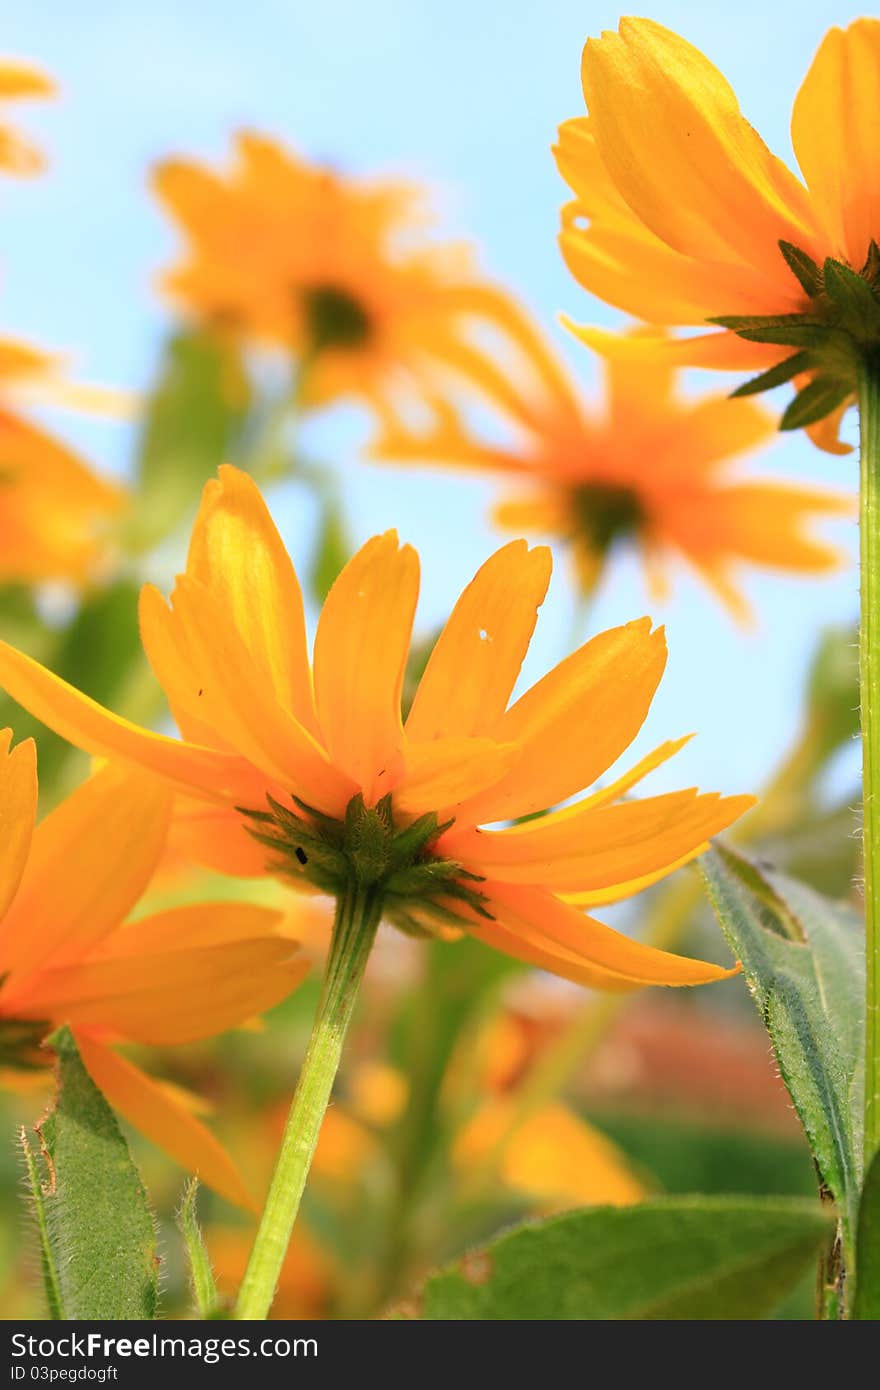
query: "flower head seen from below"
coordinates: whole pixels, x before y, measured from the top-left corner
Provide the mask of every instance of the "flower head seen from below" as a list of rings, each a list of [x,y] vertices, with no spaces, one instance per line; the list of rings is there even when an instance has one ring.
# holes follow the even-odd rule
[[[0,339],[0,583],[35,583],[58,579],[82,585],[97,572],[109,557],[111,528],[126,506],[127,495],[123,487],[97,476],[72,449],[19,414],[19,402],[30,398],[76,398],[76,388],[58,387],[57,360],[20,342]]]
[[[419,585],[418,556],[389,532],[368,542],[342,571],[323,606],[310,668],[300,588],[288,555],[254,481],[230,466],[206,487],[186,563],[169,605],[153,586],[142,590],[141,627],[144,646],[183,735],[182,741],[144,730],[108,712],[26,656],[0,643],[0,685],[61,735],[96,754],[133,760],[188,797],[193,855],[224,870],[249,874],[277,871],[343,900],[358,893],[406,931],[469,932],[491,947],[584,984],[614,991],[654,984],[686,985],[722,978],[729,970],[643,946],[593,919],[583,909],[629,896],[701,853],[708,840],[754,804],[749,796],[699,795],[694,789],[631,801],[625,795],[652,769],[674,754],[685,740],[663,744],[629,772],[577,802],[533,819],[588,787],[617,761],[641,728],[666,663],[665,635],[645,618],[602,633],[568,657],[511,705],[510,699],[550,578],[550,552],[513,541],[488,560],[462,595],[434,648],[404,725],[401,692]]]
[[[484,381],[484,391],[514,431],[513,443],[483,442],[455,411],[438,412],[430,433],[393,421],[375,438],[370,451],[379,461],[431,463],[483,472],[516,488],[495,508],[495,521],[507,531],[556,538],[571,550],[581,591],[591,593],[619,549],[636,549],[644,563],[653,597],[665,596],[670,562],[683,559],[739,619],[750,615],[736,580],[738,568],[752,566],[799,574],[824,573],[841,563],[838,551],[809,535],[808,524],[814,517],[853,513],[855,503],[842,493],[761,479],[730,477],[730,463],[770,439],[775,422],[754,402],[715,395],[687,400],[676,391],[676,370],[668,358],[665,343],[643,345],[644,333],[636,332],[613,339],[604,361],[605,390],[602,408],[590,410],[550,344],[536,328],[524,324],[521,336],[532,370],[518,373],[514,390],[507,375]]]
[[[183,1166],[237,1204],[252,1205],[252,1199],[229,1156],[194,1112],[194,1098],[153,1078],[115,1050],[118,1043],[172,1046],[208,1037],[247,1022],[285,997],[308,969],[279,914],[263,907],[218,903],[180,907],[129,923],[126,918],[144,892],[162,854],[173,799],[163,780],[136,768],[111,765],[96,773],[35,828],[37,785],[35,747],[29,739],[12,748],[10,730],[0,732],[0,1053],[6,1077],[48,1064],[51,1057],[38,1046],[57,1026],[70,1025],[86,1069],[114,1107]]]
[[[351,396],[382,412],[396,411],[402,399],[451,374],[468,375],[474,350],[469,339],[475,323],[503,328],[506,300],[503,293],[478,278],[469,246],[438,241],[420,187],[407,182],[343,176],[329,167],[309,163],[268,137],[244,132],[237,137],[231,169],[222,174],[186,159],[167,160],[157,168],[153,182],[158,196],[187,239],[182,261],[163,277],[163,287],[175,303],[196,320],[232,332],[246,343],[284,350],[299,363],[298,397],[302,405],[315,405]]]
[[[563,211],[562,252],[572,273],[589,291],[628,312],[658,325],[716,325],[711,333],[674,341],[670,349],[680,361],[713,367],[759,370],[760,374],[740,388],[744,394],[794,380],[800,390],[781,421],[786,428],[808,427],[816,443],[832,452],[846,452],[837,435],[840,418],[854,395],[860,358],[880,345],[880,161],[875,128],[880,89],[880,20],[864,19],[826,34],[793,105],[792,139],[803,182],[772,154],[742,113],[732,87],[706,57],[682,38],[651,20],[625,18],[618,30],[587,41],[581,71],[588,115],[564,123],[556,151],[559,168],[575,196]]]
[[[21,100],[49,98],[56,94],[56,87],[52,79],[32,65],[9,59],[0,59],[0,105]],[[45,166],[43,154],[15,129],[3,120],[0,124],[0,172],[16,175],[30,175],[42,172]]]

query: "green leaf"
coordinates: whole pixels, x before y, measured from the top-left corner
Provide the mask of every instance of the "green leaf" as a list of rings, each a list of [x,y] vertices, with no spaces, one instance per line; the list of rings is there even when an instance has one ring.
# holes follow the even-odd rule
[[[786,262],[806,293],[811,298],[816,298],[821,292],[823,285],[821,268],[807,253],[795,245],[784,240],[780,240],[778,244],[781,252]]]
[[[38,1128],[41,1171],[29,1146],[26,1154],[52,1316],[67,1320],[112,1320],[153,1319],[156,1315],[158,1292],[155,1230],[143,1187],[113,1113],[85,1070],[70,1030],[64,1027],[49,1039],[58,1059],[58,1084],[54,1107]]]
[[[863,1058],[864,940],[860,919],[850,907],[827,900],[801,884],[758,866],[726,847],[717,846],[700,859],[710,898],[730,947],[742,963],[746,981],[769,1032],[780,1071],[802,1123],[822,1181],[839,1205],[848,1257],[852,1254],[859,1203]]]
[[[827,295],[839,312],[842,323],[859,341],[874,342],[880,335],[880,301],[868,281],[845,264],[829,258],[824,262],[824,287]]]
[[[426,1281],[418,1311],[400,1309],[398,1315],[429,1320],[749,1320],[769,1314],[793,1286],[834,1225],[817,1203],[795,1199],[736,1197],[681,1197],[658,1199],[630,1207],[586,1209],[515,1229]]]
[[[247,388],[241,364],[234,346],[201,330],[178,334],[168,342],[159,381],[147,406],[137,466],[139,502],[127,540],[134,549],[147,549],[159,542],[195,508],[202,487],[227,457],[247,404]]]
[[[832,412],[846,400],[853,390],[852,383],[844,379],[821,375],[810,382],[800,390],[785,411],[780,421],[779,429],[786,431],[800,429],[817,422]]]
[[[352,549],[341,507],[335,498],[327,498],[323,504],[317,541],[310,573],[310,589],[316,601],[322,604],[336,579],[350,557]]]
[[[218,1312],[219,1300],[211,1264],[198,1221],[197,1211],[198,1179],[194,1176],[186,1183],[177,1215],[177,1223],[184,1240],[189,1262],[190,1283],[197,1315],[203,1320],[211,1318]]]
[[[861,1320],[880,1320],[880,1150],[869,1167],[862,1194],[859,1214],[857,1244],[857,1272],[856,1291],[853,1308],[853,1318]]]
[[[797,353],[745,382],[730,394],[732,398],[740,398],[763,392],[785,383],[800,372],[808,370],[814,360],[807,351]]]

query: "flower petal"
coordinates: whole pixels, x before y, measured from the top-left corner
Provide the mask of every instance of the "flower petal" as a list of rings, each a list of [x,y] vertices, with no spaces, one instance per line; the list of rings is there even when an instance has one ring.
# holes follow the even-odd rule
[[[529,548],[524,540],[514,541],[500,549],[482,566],[459,599],[434,648],[417,691],[406,723],[407,737],[417,742],[446,737],[478,737],[492,733],[505,711],[533,634],[538,610],[545,597],[552,569],[552,555],[547,547]]]
[[[447,737],[407,747],[405,754],[405,772],[394,790],[394,805],[401,813],[416,815],[431,811],[442,813],[452,812],[459,803],[478,794],[486,788],[497,783],[519,757],[520,751],[516,745],[496,743],[488,738]]]
[[[35,830],[27,865],[18,892],[0,930],[0,966],[13,972],[7,986],[8,998],[16,997],[20,974],[74,963],[117,927],[145,890],[163,850],[172,799],[166,784],[153,775],[124,764],[111,764],[96,773],[64,800]]]
[[[497,726],[497,738],[521,744],[522,756],[508,774],[495,786],[460,808],[459,825],[514,818],[543,810],[584,789],[611,766],[634,739],[647,714],[666,662],[665,636],[662,627],[651,633],[651,619],[644,618],[601,633],[559,664],[518,700]]]
[[[230,1157],[211,1131],[162,1083],[148,1076],[128,1060],[92,1038],[83,1030],[76,1030],[75,1039],[83,1062],[92,1079],[112,1106],[140,1132],[201,1181],[236,1205],[254,1211],[256,1203]]]
[[[403,741],[401,694],[419,585],[418,555],[409,545],[399,548],[396,533],[388,532],[366,543],[341,571],[325,602],[317,629],[314,658],[315,691],[320,724],[331,758],[362,790],[368,804],[378,799],[399,774]]]
[[[330,762],[322,747],[288,710],[281,706],[270,684],[252,660],[238,632],[214,594],[189,574],[179,577],[171,598],[171,612],[165,620],[168,635],[185,661],[177,666],[173,690],[182,709],[199,708],[204,724],[218,731],[223,747],[231,747],[270,778],[331,815],[341,813],[354,791],[354,786]]]
[[[585,46],[582,69],[584,91],[599,152],[616,186],[631,208],[656,235],[680,252],[702,259],[737,261],[775,275],[785,295],[793,282],[777,247],[782,238],[811,251],[817,248],[817,234],[807,193],[790,172],[772,154],[741,113],[735,93],[719,71],[698,49],[654,21],[628,18],[621,21],[619,34],[607,33]]]
[[[27,739],[10,750],[12,730],[0,730],[0,960],[6,933],[4,917],[19,887],[29,854],[36,813],[38,787],[37,782],[36,747],[32,739]]]
[[[307,647],[302,594],[293,564],[256,484],[247,474],[226,464],[219,469],[219,479],[207,483],[194,527],[188,553],[187,572],[208,588],[237,629],[253,662],[263,670],[280,704],[315,735],[317,727]]]
[[[635,941],[592,919],[547,891],[532,887],[489,882],[481,886],[497,922],[471,925],[469,931],[493,945],[492,934],[508,942],[497,947],[533,963],[574,980],[601,988],[619,990],[651,985],[679,986],[706,983],[736,974],[739,966],[729,969],[662,951]],[[556,964],[545,964],[537,957],[543,954]]]
[[[755,804],[754,796],[722,797],[689,790],[600,807],[575,805],[550,814],[541,819],[500,831],[475,831],[454,841],[454,854],[472,869],[492,879],[515,883],[543,885],[557,892],[573,893],[612,886],[675,866]]]
[[[212,1036],[242,1024],[283,1000],[308,972],[308,960],[294,958],[298,945],[283,928],[284,918],[272,909],[235,903],[216,903],[176,908],[121,928],[84,962],[44,971],[15,995],[14,1005],[22,1017],[48,1017],[107,1032],[115,1039],[170,1046]]]
[[[823,39],[795,101],[792,118],[792,139],[796,156],[825,227],[833,255],[860,269],[866,259],[871,239],[876,239],[880,222],[880,160],[877,153],[876,113],[880,107],[880,20],[863,18],[843,30],[833,26]]]
[[[0,686],[44,724],[75,745],[98,756],[126,758],[172,781],[183,789],[202,792],[210,798],[245,801],[253,784],[253,774],[241,758],[153,733],[109,712],[98,703],[5,642],[0,642]]]

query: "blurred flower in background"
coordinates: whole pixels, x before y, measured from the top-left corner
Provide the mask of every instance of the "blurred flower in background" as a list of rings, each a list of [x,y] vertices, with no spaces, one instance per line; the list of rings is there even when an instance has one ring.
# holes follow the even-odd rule
[[[517,534],[548,535],[570,546],[581,591],[591,595],[618,548],[635,547],[646,569],[653,598],[668,597],[668,564],[678,558],[689,564],[739,619],[751,612],[734,578],[738,567],[756,566],[802,574],[824,574],[844,559],[837,550],[805,534],[805,524],[814,517],[853,513],[855,502],[840,493],[759,479],[730,480],[729,462],[769,441],[776,422],[753,402],[720,396],[685,398],[676,391],[676,372],[663,345],[639,330],[616,338],[603,333],[597,344],[606,353],[604,402],[592,412],[540,329],[523,321],[520,339],[525,359],[515,380],[501,371],[482,379],[484,392],[517,436],[511,444],[487,443],[453,408],[440,412],[430,433],[393,421],[373,441],[370,453],[380,461],[429,463],[484,472],[520,486],[516,494],[495,507],[497,524]]]
[[[194,161],[170,159],[156,169],[153,183],[160,200],[181,228],[187,243],[182,262],[162,277],[166,293],[192,318],[244,343],[282,349],[295,363],[295,393],[299,404],[322,404],[345,397],[357,398],[382,414],[395,414],[409,397],[421,398],[452,376],[467,376],[481,369],[482,357],[472,344],[473,327],[503,326],[507,314],[506,295],[480,278],[471,247],[438,240],[422,188],[409,182],[349,177],[302,159],[273,139],[248,132],[237,135],[231,169],[219,174]]]

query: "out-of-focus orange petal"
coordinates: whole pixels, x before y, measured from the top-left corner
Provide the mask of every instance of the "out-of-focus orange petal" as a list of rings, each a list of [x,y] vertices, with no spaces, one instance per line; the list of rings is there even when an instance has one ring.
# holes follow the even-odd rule
[[[497,785],[460,808],[460,825],[515,818],[546,809],[585,788],[610,767],[635,737],[646,716],[667,660],[664,630],[651,631],[651,619],[645,618],[601,633],[555,667],[515,703],[498,725],[496,737],[521,744],[522,758]]]
[[[369,541],[348,563],[332,587],[321,612],[315,641],[314,664],[315,691],[320,725],[332,759],[362,789],[366,801],[371,804],[393,786],[400,771],[403,740],[401,693],[419,585],[418,554],[409,545],[399,548],[396,533],[390,532]]]
[[[127,1059],[90,1037],[85,1030],[77,1029],[75,1035],[81,1058],[92,1079],[108,1100],[132,1125],[184,1168],[235,1205],[253,1211],[256,1203],[232,1160],[215,1136],[192,1112],[188,1106],[177,1101],[161,1083],[148,1076]]]
[[[314,734],[317,728],[306,639],[303,599],[294,567],[255,482],[239,469],[224,465],[219,469],[219,479],[207,482],[189,546],[187,571],[208,588],[236,626],[252,659],[264,671],[280,703]]]
[[[297,945],[280,927],[283,918],[271,909],[232,903],[180,907],[124,927],[83,963],[42,972],[16,996],[15,1005],[24,1017],[47,1016],[91,1029],[104,1029],[115,1038],[159,1045],[174,1045],[212,1036],[241,1024],[279,1003],[307,974],[309,962],[295,956]]]
[[[62,802],[36,828],[22,882],[1,929],[0,967],[13,972],[7,987],[12,997],[17,997],[20,975],[77,961],[120,923],[145,890],[162,852],[172,800],[166,784],[150,774],[124,764],[111,764],[95,774]]]
[[[530,548],[520,539],[499,549],[481,568],[460,597],[433,650],[415,696],[406,724],[408,738],[419,741],[451,736],[476,737],[491,734],[504,713],[534,631],[538,610],[546,594],[553,563],[547,547]]]
[[[0,730],[0,961],[8,935],[4,917],[19,888],[31,846],[37,802],[36,746],[31,738],[10,749],[12,730]]]

